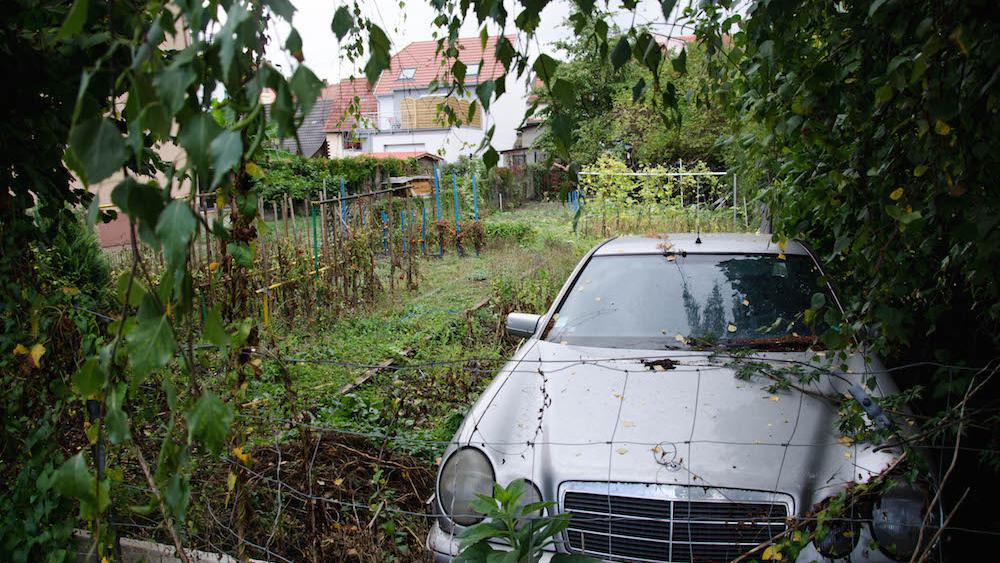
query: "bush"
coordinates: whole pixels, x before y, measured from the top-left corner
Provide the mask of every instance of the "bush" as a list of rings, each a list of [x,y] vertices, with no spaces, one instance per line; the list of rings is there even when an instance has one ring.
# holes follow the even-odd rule
[[[334,196],[339,190],[340,182],[343,177],[348,194],[380,188],[376,184],[393,176],[417,174],[423,172],[417,159],[373,158],[365,155],[335,159],[315,158],[305,158],[282,151],[270,151],[259,165],[264,175],[256,182],[260,197],[267,201],[275,201],[287,196],[298,200],[318,197],[325,186],[328,196]]]
[[[4,389],[0,406],[5,418],[0,438],[4,461],[0,466],[0,481],[7,485],[0,490],[0,549],[10,561],[57,561],[70,559],[70,536],[77,521],[72,499],[59,495],[53,486],[56,469],[67,456],[59,444],[71,444],[80,439],[79,418],[78,404],[73,403],[68,387],[81,355],[95,352],[98,344],[93,336],[104,332],[96,313],[106,313],[111,305],[107,269],[94,235],[64,209],[57,213],[58,221],[36,217],[36,224],[50,235],[46,244],[28,244],[27,257],[37,266],[26,272],[19,292],[22,308],[13,302],[4,302],[4,328],[0,335],[0,388]]]

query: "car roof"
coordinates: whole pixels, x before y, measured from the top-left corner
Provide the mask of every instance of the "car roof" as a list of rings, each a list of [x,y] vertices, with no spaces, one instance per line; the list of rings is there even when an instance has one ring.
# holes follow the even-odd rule
[[[684,252],[692,254],[779,254],[783,251],[771,238],[770,234],[732,233],[700,233],[700,243],[696,242],[698,235],[691,233],[672,233],[652,236],[627,235],[614,238],[601,245],[595,252],[595,256],[630,254],[661,254],[666,251],[678,253]],[[789,241],[784,246],[784,254],[803,255],[807,254],[805,248],[797,242]]]

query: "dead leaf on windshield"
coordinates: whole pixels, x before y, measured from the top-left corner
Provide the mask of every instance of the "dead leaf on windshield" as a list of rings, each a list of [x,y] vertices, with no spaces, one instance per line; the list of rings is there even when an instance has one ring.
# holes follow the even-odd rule
[[[731,333],[735,333],[737,331],[737,327],[735,324],[729,323],[727,326],[727,331]]]
[[[745,306],[749,306],[750,303],[748,299],[743,299],[742,304]]]

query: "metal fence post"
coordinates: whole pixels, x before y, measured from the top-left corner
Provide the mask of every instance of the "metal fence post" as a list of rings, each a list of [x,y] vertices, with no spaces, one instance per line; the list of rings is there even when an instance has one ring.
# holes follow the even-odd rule
[[[734,171],[733,178],[733,198],[732,202],[733,212],[733,226],[735,232],[737,223],[737,179]]]

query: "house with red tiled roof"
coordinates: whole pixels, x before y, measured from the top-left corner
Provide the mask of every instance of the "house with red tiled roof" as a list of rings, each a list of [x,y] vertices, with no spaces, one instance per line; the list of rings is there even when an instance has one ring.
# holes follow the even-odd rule
[[[494,126],[493,145],[499,150],[512,148],[527,104],[527,85],[511,73],[505,77],[505,95],[491,103],[489,111],[484,111],[479,103],[469,120],[469,108],[476,98],[475,89],[478,84],[505,76],[503,66],[496,56],[500,36],[488,37],[484,47],[479,37],[459,38],[457,57],[447,57],[437,53],[437,40],[412,42],[392,56],[388,69],[383,71],[372,90],[375,104],[374,118],[367,129],[359,126],[354,129],[364,152],[426,152],[439,155],[449,162],[475,152],[489,129]],[[446,87],[436,87],[447,82],[456,58],[466,66],[465,91],[448,94]],[[449,105],[464,122],[461,126],[447,126],[439,112],[441,105]],[[513,42],[517,38],[507,35],[506,40]]]
[[[326,118],[324,129],[326,134],[327,156],[333,158],[355,155],[371,151],[370,141],[371,133],[377,129],[378,113],[372,85],[363,77],[352,77],[323,88],[320,98],[331,102]]]

